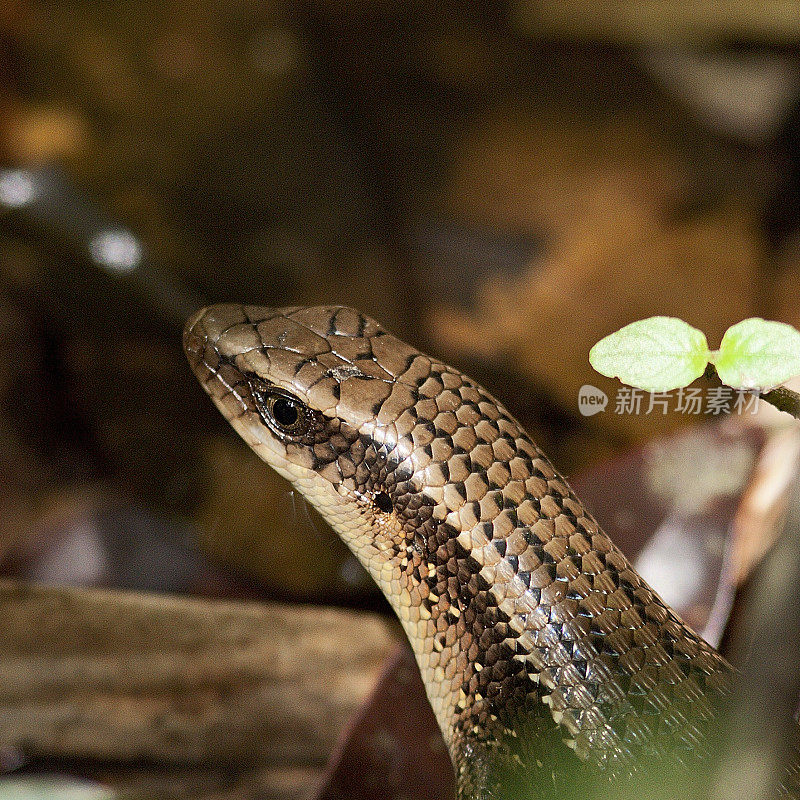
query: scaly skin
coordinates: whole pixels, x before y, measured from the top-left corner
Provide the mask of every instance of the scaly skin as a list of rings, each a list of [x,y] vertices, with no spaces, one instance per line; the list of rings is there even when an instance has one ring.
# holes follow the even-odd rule
[[[408,346],[356,311],[342,307],[274,309],[221,304],[201,311],[188,322],[183,340],[191,366],[215,404],[258,455],[294,484],[330,523],[370,572],[396,611],[412,645],[433,708],[453,759],[461,798],[510,797],[506,786],[524,784],[534,796],[557,778],[558,769],[596,774],[611,783],[628,780],[643,761],[687,765],[705,753],[716,700],[727,693],[732,673],[726,661],[677,617],[634,570],[509,412],[486,391],[457,370]]]

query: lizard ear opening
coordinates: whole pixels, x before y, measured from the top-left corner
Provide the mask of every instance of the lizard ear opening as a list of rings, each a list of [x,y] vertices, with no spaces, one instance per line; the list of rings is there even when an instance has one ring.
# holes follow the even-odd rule
[[[390,495],[386,492],[381,491],[375,494],[373,498],[373,503],[377,509],[384,513],[390,513],[393,509],[393,504]]]

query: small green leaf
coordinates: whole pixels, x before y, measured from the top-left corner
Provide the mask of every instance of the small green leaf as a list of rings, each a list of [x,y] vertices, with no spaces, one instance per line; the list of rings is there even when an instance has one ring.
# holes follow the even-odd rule
[[[632,323],[599,341],[591,350],[589,356],[590,363],[598,372],[609,377],[618,377],[624,383],[651,392],[662,392],[685,386],[703,374],[710,355],[705,335],[682,320],[670,317],[658,316]]]
[[[713,358],[717,372],[722,382],[736,389],[752,389],[769,390],[800,373],[800,332],[788,324],[756,318],[750,318],[731,326],[724,335],[718,352]]]

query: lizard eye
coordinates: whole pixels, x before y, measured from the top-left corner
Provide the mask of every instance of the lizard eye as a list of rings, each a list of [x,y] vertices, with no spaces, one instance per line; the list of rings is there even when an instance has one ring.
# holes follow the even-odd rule
[[[301,436],[308,430],[310,422],[310,415],[305,405],[291,395],[271,391],[256,394],[257,403],[263,420],[277,435],[288,436],[293,438]]]
[[[301,412],[297,404],[287,398],[280,397],[272,399],[269,406],[274,421],[284,430],[290,431],[300,424],[301,420]]]

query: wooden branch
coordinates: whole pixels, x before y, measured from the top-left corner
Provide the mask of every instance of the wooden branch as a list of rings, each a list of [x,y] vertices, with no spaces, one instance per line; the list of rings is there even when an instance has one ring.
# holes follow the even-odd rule
[[[323,763],[345,723],[370,690],[395,639],[388,624],[375,615],[324,608],[234,602],[70,588],[52,588],[0,580],[0,745],[13,746],[32,756],[93,758],[120,761],[141,760],[160,764],[309,766]]]

